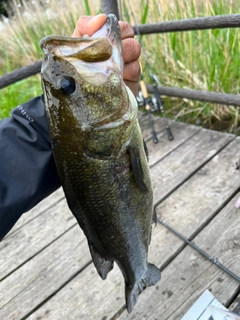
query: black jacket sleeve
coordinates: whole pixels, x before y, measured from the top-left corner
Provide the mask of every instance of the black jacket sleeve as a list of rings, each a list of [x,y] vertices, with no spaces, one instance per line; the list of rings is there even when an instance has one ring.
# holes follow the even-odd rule
[[[32,100],[15,108],[12,113],[11,117],[0,121],[0,241],[6,235],[23,213],[29,210],[55,190],[60,187],[60,183],[52,153],[46,116],[42,97],[37,97]]]

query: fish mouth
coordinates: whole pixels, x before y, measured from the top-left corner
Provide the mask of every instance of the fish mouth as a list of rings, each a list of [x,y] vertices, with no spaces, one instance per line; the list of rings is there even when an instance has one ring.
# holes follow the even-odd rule
[[[122,58],[121,38],[119,25],[116,16],[112,14],[109,14],[105,23],[102,28],[95,33],[90,37],[85,35],[80,38],[74,38],[65,36],[51,35],[44,38],[40,41],[40,46],[46,55],[52,54],[57,57],[63,58],[78,67],[77,59],[83,62],[103,62],[111,59],[113,63],[120,71],[122,74],[123,66]]]
[[[41,73],[43,86],[45,93],[46,100],[48,99],[47,95],[46,88],[51,92],[55,100],[60,102],[68,100],[67,104],[81,124],[82,132],[93,128],[96,130],[107,130],[119,126],[125,122],[135,119],[137,113],[133,95],[123,82],[123,64],[120,29],[117,18],[112,14],[107,16],[106,23],[95,33],[91,37],[85,36],[80,38],[76,38],[54,35],[47,36],[40,41],[40,45],[45,55],[42,65]],[[66,94],[65,87],[65,83],[69,84],[70,92]]]

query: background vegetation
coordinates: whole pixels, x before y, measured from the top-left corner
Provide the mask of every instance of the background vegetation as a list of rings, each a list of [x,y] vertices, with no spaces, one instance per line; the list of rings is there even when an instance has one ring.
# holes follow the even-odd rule
[[[9,0],[0,0],[0,15],[3,15],[7,17],[8,15],[6,8],[7,8]]]
[[[142,40],[147,53],[150,64],[163,85],[178,87],[238,94],[239,90],[239,55],[240,49],[239,28],[232,29],[221,29],[163,34],[143,36]],[[27,65],[42,58],[42,53],[39,47],[39,40],[46,35],[55,34],[71,35],[78,17],[84,14],[96,14],[101,12],[100,0],[71,1],[65,0],[51,0],[26,2],[22,0],[21,5],[14,0],[9,12],[11,17],[10,21],[0,33],[0,75],[22,66]],[[134,25],[134,20],[131,11],[132,7],[136,23],[148,23],[204,16],[239,13],[239,0],[226,1],[222,0],[138,0],[127,1],[121,0],[122,15],[124,19]],[[173,98],[164,98],[164,104],[168,117],[217,129],[240,133],[238,108]],[[39,75],[15,84],[2,90],[0,96],[0,119],[9,115],[9,110],[21,103],[41,93],[41,88]],[[143,67],[144,78],[147,83],[151,83],[148,71],[143,56],[141,60]]]

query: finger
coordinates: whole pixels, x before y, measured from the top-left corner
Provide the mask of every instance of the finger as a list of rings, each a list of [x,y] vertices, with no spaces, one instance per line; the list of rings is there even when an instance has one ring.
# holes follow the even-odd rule
[[[131,38],[127,38],[122,41],[122,49],[123,61],[126,63],[128,63],[138,59],[140,55],[141,51],[141,48],[139,43],[135,40]]]
[[[138,61],[135,60],[135,61],[125,64],[123,70],[123,79],[126,80],[136,82],[138,82],[140,77],[141,71],[140,65]]]
[[[91,36],[102,27],[105,23],[107,18],[105,14],[99,14],[101,15],[93,16],[81,16],[77,22],[75,29],[72,35],[72,37],[80,37],[86,34],[89,36]]]
[[[128,86],[129,88],[132,92],[135,97],[137,96],[138,92],[138,86],[139,86],[138,82],[126,81],[124,81],[127,87]]]
[[[132,91],[134,95],[137,95],[138,89],[138,83],[140,78],[141,70],[139,62],[135,60],[135,61],[128,63],[124,65],[123,74],[123,79],[126,84]]]
[[[119,21],[120,30],[121,32],[121,36],[122,40],[128,38],[133,38],[134,36],[134,31],[132,27],[128,23],[121,21]]]

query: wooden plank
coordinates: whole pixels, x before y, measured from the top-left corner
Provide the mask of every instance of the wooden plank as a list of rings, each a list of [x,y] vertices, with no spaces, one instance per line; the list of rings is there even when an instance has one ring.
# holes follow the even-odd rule
[[[234,135],[220,133],[215,131],[202,129],[194,135],[168,156],[152,168],[151,173],[152,180],[154,191],[154,199],[157,204],[176,188],[182,184],[187,179],[196,171],[208,161],[233,139],[234,139]]]
[[[159,161],[166,157],[169,153],[174,151],[184,143],[188,143],[187,141],[190,139],[201,130],[201,128],[194,126],[184,124],[180,122],[171,122],[171,129],[174,136],[174,140],[170,141],[168,140],[165,128],[160,131],[161,122],[157,121],[155,127],[160,130],[157,135],[158,141],[156,145],[151,138],[148,140],[146,142],[148,148],[149,156],[149,164],[151,168]]]
[[[171,141],[168,140],[167,133],[165,128],[165,124],[162,118],[158,116],[152,116],[152,118],[154,125],[155,132],[157,133],[157,137],[159,141],[156,145],[152,140],[151,128],[149,124],[148,115],[140,111],[138,115],[139,122],[144,139],[147,143],[151,141],[152,147],[148,144],[148,148],[152,148],[149,151],[150,154],[156,151],[156,149],[161,149],[163,143],[163,146],[176,145],[183,142],[183,141],[188,139],[194,134],[203,128],[191,125],[188,125],[184,123],[175,121],[168,119],[169,124],[174,137],[175,138]]]
[[[162,272],[162,280],[158,287],[155,288],[155,292],[150,290],[145,290],[144,294],[140,297],[141,301],[130,317],[124,312],[118,319],[138,319],[141,315],[141,319],[166,319],[171,320],[180,319],[184,315],[203,292],[207,289],[224,305],[228,305],[239,289],[239,283],[231,277],[189,247],[186,247],[178,257]],[[236,274],[240,275],[240,252],[239,248],[240,224],[240,219],[239,210],[234,207],[234,202],[240,196],[240,192],[214,219],[194,240],[195,244],[212,256],[219,258],[219,261]]]
[[[124,285],[123,279],[118,268],[115,266],[108,276],[107,280],[103,281],[96,273],[92,264],[88,268],[84,269],[82,273],[78,275],[75,279],[68,284],[56,295],[39,309],[31,315],[28,319],[42,319],[59,320],[66,319],[70,320],[75,319],[109,319],[109,316],[115,313],[118,307],[122,305],[123,301]]]
[[[179,188],[160,204],[156,207],[157,213],[164,221],[183,234],[188,238],[192,237],[200,231],[214,216],[239,188],[239,179],[240,174],[234,169],[234,162],[237,150],[240,143],[240,137],[235,139],[210,161],[203,167],[199,170]],[[152,246],[154,249],[153,255],[156,263],[162,266],[165,262],[162,260],[162,252],[166,246],[173,255],[181,248],[182,241],[164,228],[158,233],[152,239]]]
[[[238,315],[240,315],[240,294],[239,294],[236,299],[232,302],[228,309],[233,312],[237,314]]]
[[[24,317],[33,310],[56,291],[65,283],[67,282],[91,261],[90,255],[85,237],[79,226],[76,225],[48,247],[9,276],[0,282],[0,319],[20,319]]]
[[[179,231],[184,233],[188,237],[192,236],[196,231],[201,229],[205,224],[223,204],[229,199],[239,186],[239,177],[231,164],[232,159],[234,159],[237,146],[239,145],[240,139],[238,138],[233,141],[200,170],[159,206],[159,210],[166,221],[173,224]],[[124,295],[123,280],[121,275],[117,268],[110,273],[108,279],[104,282],[99,279],[93,266],[89,266],[89,270],[81,273],[31,316],[31,319],[61,319],[62,315],[68,319],[87,319],[87,316],[92,315],[94,319],[110,319],[124,304]],[[166,264],[177,255],[183,244],[183,242],[177,238],[160,224],[153,230],[152,240],[149,252],[149,261],[154,263],[159,266]],[[149,292],[153,295],[158,291],[157,299],[161,302],[162,296],[162,281],[168,281],[163,273],[161,282],[156,286],[148,289],[139,297],[139,301],[135,308],[138,309],[145,300],[146,304],[144,306],[150,305],[151,298],[144,300],[145,292]],[[145,319],[138,316],[134,319]]]
[[[24,226],[25,224],[34,219],[40,214],[42,213],[49,208],[53,206],[62,199],[64,198],[64,194],[62,188],[59,188],[59,189],[42,201],[32,209],[22,215],[10,232],[8,233],[6,237],[15,232],[20,228]]]
[[[74,225],[76,221],[68,208],[65,200],[61,200],[56,205],[34,219],[14,233],[3,240],[0,244],[0,280],[7,276],[10,273],[31,258]]]
[[[150,128],[149,119],[147,113],[140,111],[138,113],[138,119],[142,133],[144,140],[147,141],[152,139],[151,126]],[[154,126],[155,131],[157,134],[164,130],[164,123],[163,119],[159,116],[153,116],[152,114],[152,119]],[[166,134],[166,138],[167,140],[167,136]]]

